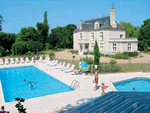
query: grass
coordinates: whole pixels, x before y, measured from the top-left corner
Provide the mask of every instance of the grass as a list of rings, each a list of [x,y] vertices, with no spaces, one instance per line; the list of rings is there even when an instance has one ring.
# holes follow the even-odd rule
[[[51,50],[46,50],[38,52],[40,54],[48,54],[52,52],[56,53],[55,52],[63,51],[65,49],[49,49]]]

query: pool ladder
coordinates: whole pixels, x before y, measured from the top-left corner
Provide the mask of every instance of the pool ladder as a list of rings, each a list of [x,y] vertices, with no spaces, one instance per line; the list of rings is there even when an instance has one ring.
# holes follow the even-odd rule
[[[73,80],[70,86],[71,88],[76,89],[77,86],[79,89],[80,85],[79,81],[75,80]]]

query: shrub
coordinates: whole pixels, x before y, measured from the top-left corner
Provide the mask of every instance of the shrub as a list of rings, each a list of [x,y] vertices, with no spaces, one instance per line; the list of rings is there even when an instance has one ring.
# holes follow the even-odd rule
[[[82,60],[88,63],[89,64],[93,64],[94,60],[93,62],[93,59],[87,57],[85,58],[80,59],[81,62]]]
[[[147,43],[143,41],[139,41],[138,44],[138,50],[142,51],[148,49],[148,44]]]
[[[45,44],[45,49],[48,50],[51,48],[51,45],[48,43]]]
[[[0,57],[4,56],[6,52],[5,53],[5,49],[1,46],[0,47]]]
[[[50,52],[49,55],[50,56],[54,56],[56,54],[54,52]]]
[[[54,47],[53,48],[53,49],[57,49],[57,46],[56,46]]]
[[[77,54],[78,54],[78,50],[74,50],[74,53]]]
[[[27,49],[27,43],[25,42],[15,42],[12,46],[12,50],[11,50],[13,55],[17,55],[15,54],[20,55],[21,55],[25,54],[28,50]]]
[[[128,54],[122,54],[121,57],[121,59],[128,59],[129,58]]]
[[[121,55],[123,55],[119,52],[117,53],[116,54],[112,56],[112,58],[119,59],[121,59]]]
[[[93,55],[94,55],[94,52],[91,52],[88,54]]]
[[[136,57],[140,54],[136,51],[132,52],[134,53],[134,57]]]

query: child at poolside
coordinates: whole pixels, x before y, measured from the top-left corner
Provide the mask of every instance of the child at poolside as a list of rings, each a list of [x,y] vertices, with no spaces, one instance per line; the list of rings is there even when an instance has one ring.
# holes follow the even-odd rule
[[[107,86],[103,83],[102,82],[101,89],[102,89],[102,93],[100,94],[104,94],[105,93],[105,89],[109,87]]]
[[[99,73],[98,68],[95,73],[93,83],[95,83],[94,90],[95,92],[97,90],[98,80],[99,79],[98,76],[98,71]]]
[[[6,113],[5,108],[4,106],[1,106],[1,110],[0,113]]]

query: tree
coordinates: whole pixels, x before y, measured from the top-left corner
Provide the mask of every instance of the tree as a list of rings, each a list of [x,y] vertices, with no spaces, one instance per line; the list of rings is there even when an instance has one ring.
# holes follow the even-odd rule
[[[143,42],[147,43],[148,47],[150,47],[150,19],[146,19],[148,20],[145,20],[143,25],[141,26],[140,33],[138,40],[141,41],[145,41]]]
[[[36,26],[37,28],[37,37],[41,38],[40,39],[40,43],[41,41],[44,45],[48,36],[48,32],[49,26],[45,23],[39,23],[38,21]]]
[[[129,38],[136,38],[138,37],[133,37],[134,30],[134,26],[130,23],[122,22],[120,22],[120,26],[124,28],[126,32],[126,37]]]
[[[0,15],[0,31],[2,31],[2,24],[1,26],[2,22],[4,22],[3,17],[4,16]]]
[[[1,45],[0,47],[0,57],[4,56],[5,54],[5,50]]]
[[[97,42],[97,40],[95,40],[94,51],[94,64],[99,65],[100,55],[99,48]]]
[[[47,15],[47,11],[45,11],[44,14],[44,23],[48,24]]]
[[[138,44],[138,49],[141,51],[147,50],[148,48],[148,47],[147,43],[143,41],[139,41]]]

